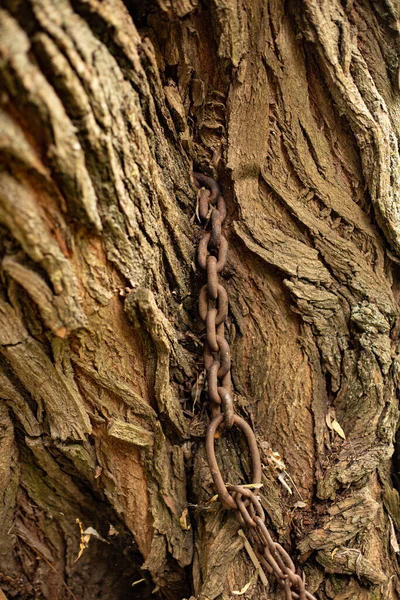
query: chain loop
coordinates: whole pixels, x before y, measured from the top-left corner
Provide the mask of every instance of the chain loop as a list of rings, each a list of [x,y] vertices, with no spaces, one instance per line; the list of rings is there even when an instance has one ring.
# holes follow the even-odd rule
[[[195,184],[199,189],[203,185],[210,191],[209,204],[213,204],[220,194],[219,184],[212,178],[201,173],[195,172],[193,174]]]
[[[217,373],[220,367],[220,363],[218,361],[214,361],[208,370],[207,373],[208,397],[210,402],[220,405],[221,403],[221,398],[218,389],[218,378]]]
[[[221,398],[222,412],[224,416],[224,422],[223,424],[226,429],[230,429],[234,423],[234,412],[233,401],[231,395],[223,388],[219,387],[218,392]]]
[[[206,272],[207,284],[201,288],[199,296],[199,314],[206,327],[206,339],[204,347],[204,364],[207,375],[208,396],[212,418],[207,429],[205,443],[207,459],[218,496],[225,507],[236,511],[236,515],[241,525],[249,527],[251,535],[255,542],[255,550],[261,565],[266,572],[274,575],[287,600],[317,600],[314,596],[306,591],[304,581],[296,572],[293,562],[282,546],[273,540],[265,524],[265,514],[256,491],[242,485],[225,484],[216,459],[214,443],[217,428],[229,429],[236,425],[245,436],[252,462],[252,484],[261,484],[261,461],[254,432],[248,423],[234,412],[234,405],[232,395],[230,347],[224,333],[228,310],[228,295],[223,286],[219,283],[218,276],[227,264],[228,241],[222,233],[222,225],[226,217],[226,204],[216,180],[199,173],[194,173],[194,182],[198,189],[199,216],[205,227],[210,226],[210,230],[203,233],[198,246],[197,259],[200,268]]]
[[[263,522],[265,521],[265,514],[258,496],[250,489],[244,487],[228,484],[227,487],[229,491],[233,492],[232,495],[236,503],[246,525],[253,528],[257,528],[257,525],[253,517],[254,517],[254,511]],[[244,502],[243,498],[247,499],[251,502]]]
[[[216,490],[223,504],[228,508],[237,509],[237,504],[229,492],[223,480],[217,461],[215,454],[214,442],[214,438],[217,428],[224,422],[224,415],[221,414],[212,419],[207,430],[205,443],[207,458]],[[239,427],[245,435],[248,445],[252,461],[253,480],[252,483],[257,484],[261,483],[261,462],[256,440],[253,431],[248,423],[238,415],[234,414],[233,419],[233,424]]]
[[[222,220],[220,210],[213,208],[211,215],[211,234],[210,245],[212,249],[220,246],[222,234]]]
[[[216,325],[218,325],[225,321],[228,313],[228,296],[226,291],[222,285],[218,284],[217,289],[218,293],[217,297],[218,305],[218,313],[216,317]],[[199,313],[202,320],[206,321],[207,314],[210,298],[208,294],[208,285],[206,285],[201,288],[199,296]]]
[[[207,232],[201,237],[198,247],[198,264],[203,270],[207,270],[207,258],[209,255],[209,247],[212,234],[211,232]],[[226,264],[228,247],[228,243],[225,237],[221,234],[219,241],[218,250],[218,258],[216,266],[216,269],[219,274],[222,271]]]
[[[218,296],[218,278],[217,263],[217,259],[214,255],[209,255],[206,262],[207,274],[207,289],[208,297],[212,300],[217,300]]]
[[[216,322],[216,317],[218,313],[217,309],[213,308],[207,312],[206,321],[206,337],[208,346],[211,351],[215,353],[219,351],[219,346],[217,341]]]
[[[210,202],[211,194],[209,190],[203,189],[199,192],[199,215],[201,219],[201,220],[205,221],[207,220],[210,209]]]

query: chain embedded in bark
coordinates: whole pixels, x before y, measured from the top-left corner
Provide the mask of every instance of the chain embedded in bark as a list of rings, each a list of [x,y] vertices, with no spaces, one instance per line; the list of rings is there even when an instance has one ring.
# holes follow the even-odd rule
[[[234,426],[241,429],[246,438],[252,461],[252,484],[261,484],[261,461],[255,435],[249,424],[235,413],[232,391],[230,349],[224,332],[228,309],[228,294],[220,282],[218,276],[225,266],[227,258],[228,243],[222,232],[222,225],[226,216],[226,205],[218,184],[213,178],[194,172],[194,181],[198,191],[199,216],[206,229],[199,242],[197,260],[200,267],[206,272],[207,282],[201,289],[199,296],[199,313],[206,326],[206,340],[204,350],[204,361],[207,377],[207,384],[212,418],[206,433],[206,449],[207,459],[218,496],[225,507],[234,510],[240,523],[249,527],[256,554],[263,569],[269,574],[273,574],[284,592],[286,600],[316,600],[314,596],[306,591],[304,581],[296,572],[293,562],[282,546],[273,540],[266,526],[264,511],[256,491],[240,485],[225,484],[216,459],[214,448],[215,435],[218,428],[230,429]]]

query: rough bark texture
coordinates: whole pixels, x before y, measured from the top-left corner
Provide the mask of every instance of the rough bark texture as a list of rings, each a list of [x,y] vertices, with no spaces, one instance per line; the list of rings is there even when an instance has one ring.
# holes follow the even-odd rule
[[[193,167],[219,179],[228,204],[229,262],[223,278],[231,300],[229,329],[237,410],[253,424],[263,453],[264,479],[262,498],[270,528],[304,571],[309,589],[321,599],[398,599],[400,592],[396,534],[400,534],[399,461],[393,458],[399,413],[400,173],[399,20],[392,0],[215,0],[201,3],[196,0],[67,0],[0,0],[0,525],[0,586],[7,598],[61,600],[166,598],[227,599],[245,588],[242,598],[282,598],[273,581],[264,589],[244,549],[235,519],[210,500],[214,493],[202,443],[208,416],[203,403],[201,355],[203,333],[197,319],[196,293],[204,279],[194,267],[194,248],[200,229],[194,217],[196,195],[190,180]],[[227,481],[248,481],[248,457],[241,435],[228,434],[216,443]],[[79,523],[90,539],[77,561],[81,539]],[[285,486],[279,477],[283,468],[272,452],[278,452],[285,463]]]

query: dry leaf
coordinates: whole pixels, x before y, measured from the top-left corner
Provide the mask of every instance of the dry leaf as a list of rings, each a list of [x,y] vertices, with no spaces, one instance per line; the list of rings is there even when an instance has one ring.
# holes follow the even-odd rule
[[[7,600],[7,598],[3,591],[0,588],[0,600]]]
[[[82,555],[84,550],[87,548],[91,537],[94,537],[104,542],[108,543],[93,527],[89,527],[83,530],[83,525],[78,517],[75,522],[79,525],[80,533],[80,545],[78,554],[74,562],[77,562]]]
[[[80,545],[78,554],[74,562],[74,563],[77,562],[82,555],[84,550],[87,548],[88,543],[90,539],[90,535],[85,535],[82,524],[79,518],[78,519],[77,517],[76,522],[79,526],[80,532]]]
[[[187,523],[187,520],[188,510],[186,507],[183,511],[181,516],[179,520],[180,520],[180,524],[183,530],[187,531],[191,529],[191,525]]]
[[[344,432],[342,428],[336,419],[335,418],[332,422],[332,428],[338,435],[344,439],[346,439],[345,433]]]
[[[119,535],[119,533],[111,523],[109,526],[108,536],[115,536]]]
[[[109,542],[102,537],[94,528],[90,527],[89,527],[87,528],[86,528],[84,532],[83,532],[85,536],[94,537],[104,542],[109,544],[111,542]]]
[[[274,451],[273,451],[270,447],[266,453],[266,457],[270,465],[274,468],[282,471],[286,470],[286,467],[284,462],[282,458],[278,452]]]
[[[298,501],[294,504],[294,508],[303,508],[307,506],[307,503],[303,501]]]
[[[234,595],[243,595],[249,588],[252,582],[251,580],[239,591],[236,590],[232,591],[233,596]]]
[[[390,530],[390,543],[392,548],[396,554],[400,552],[400,550],[395,531],[392,518],[391,518],[389,514]]]
[[[278,479],[283,486],[288,492],[290,495],[294,495],[293,494],[292,490],[288,484],[285,479],[285,475],[284,473],[280,473],[278,477]]]
[[[239,591],[237,590],[232,591],[232,594],[235,595],[242,595],[246,593],[249,588],[254,582],[255,580],[258,576],[258,571],[256,571],[251,578],[248,583],[246,583],[244,587],[240,590]]]

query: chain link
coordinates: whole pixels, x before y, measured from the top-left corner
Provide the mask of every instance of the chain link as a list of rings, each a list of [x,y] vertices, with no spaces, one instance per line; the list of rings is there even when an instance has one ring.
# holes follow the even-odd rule
[[[198,214],[206,229],[201,237],[198,247],[197,260],[199,267],[206,272],[207,282],[201,289],[199,296],[199,314],[205,324],[206,338],[204,349],[204,363],[207,375],[207,386],[212,418],[207,430],[205,443],[207,459],[216,490],[223,505],[227,508],[235,510],[239,522],[249,528],[255,552],[263,569],[269,574],[273,574],[285,594],[286,600],[317,600],[314,596],[306,591],[304,581],[297,573],[291,558],[281,545],[273,540],[265,523],[265,514],[256,491],[240,485],[225,484],[217,462],[214,445],[215,435],[218,428],[229,429],[235,426],[240,429],[246,438],[252,463],[252,483],[256,486],[261,483],[261,461],[255,435],[250,425],[235,413],[232,393],[230,348],[224,333],[226,320],[228,313],[228,295],[218,278],[227,261],[228,243],[222,232],[222,225],[226,217],[226,205],[218,184],[213,178],[194,172],[194,182],[198,190]]]

